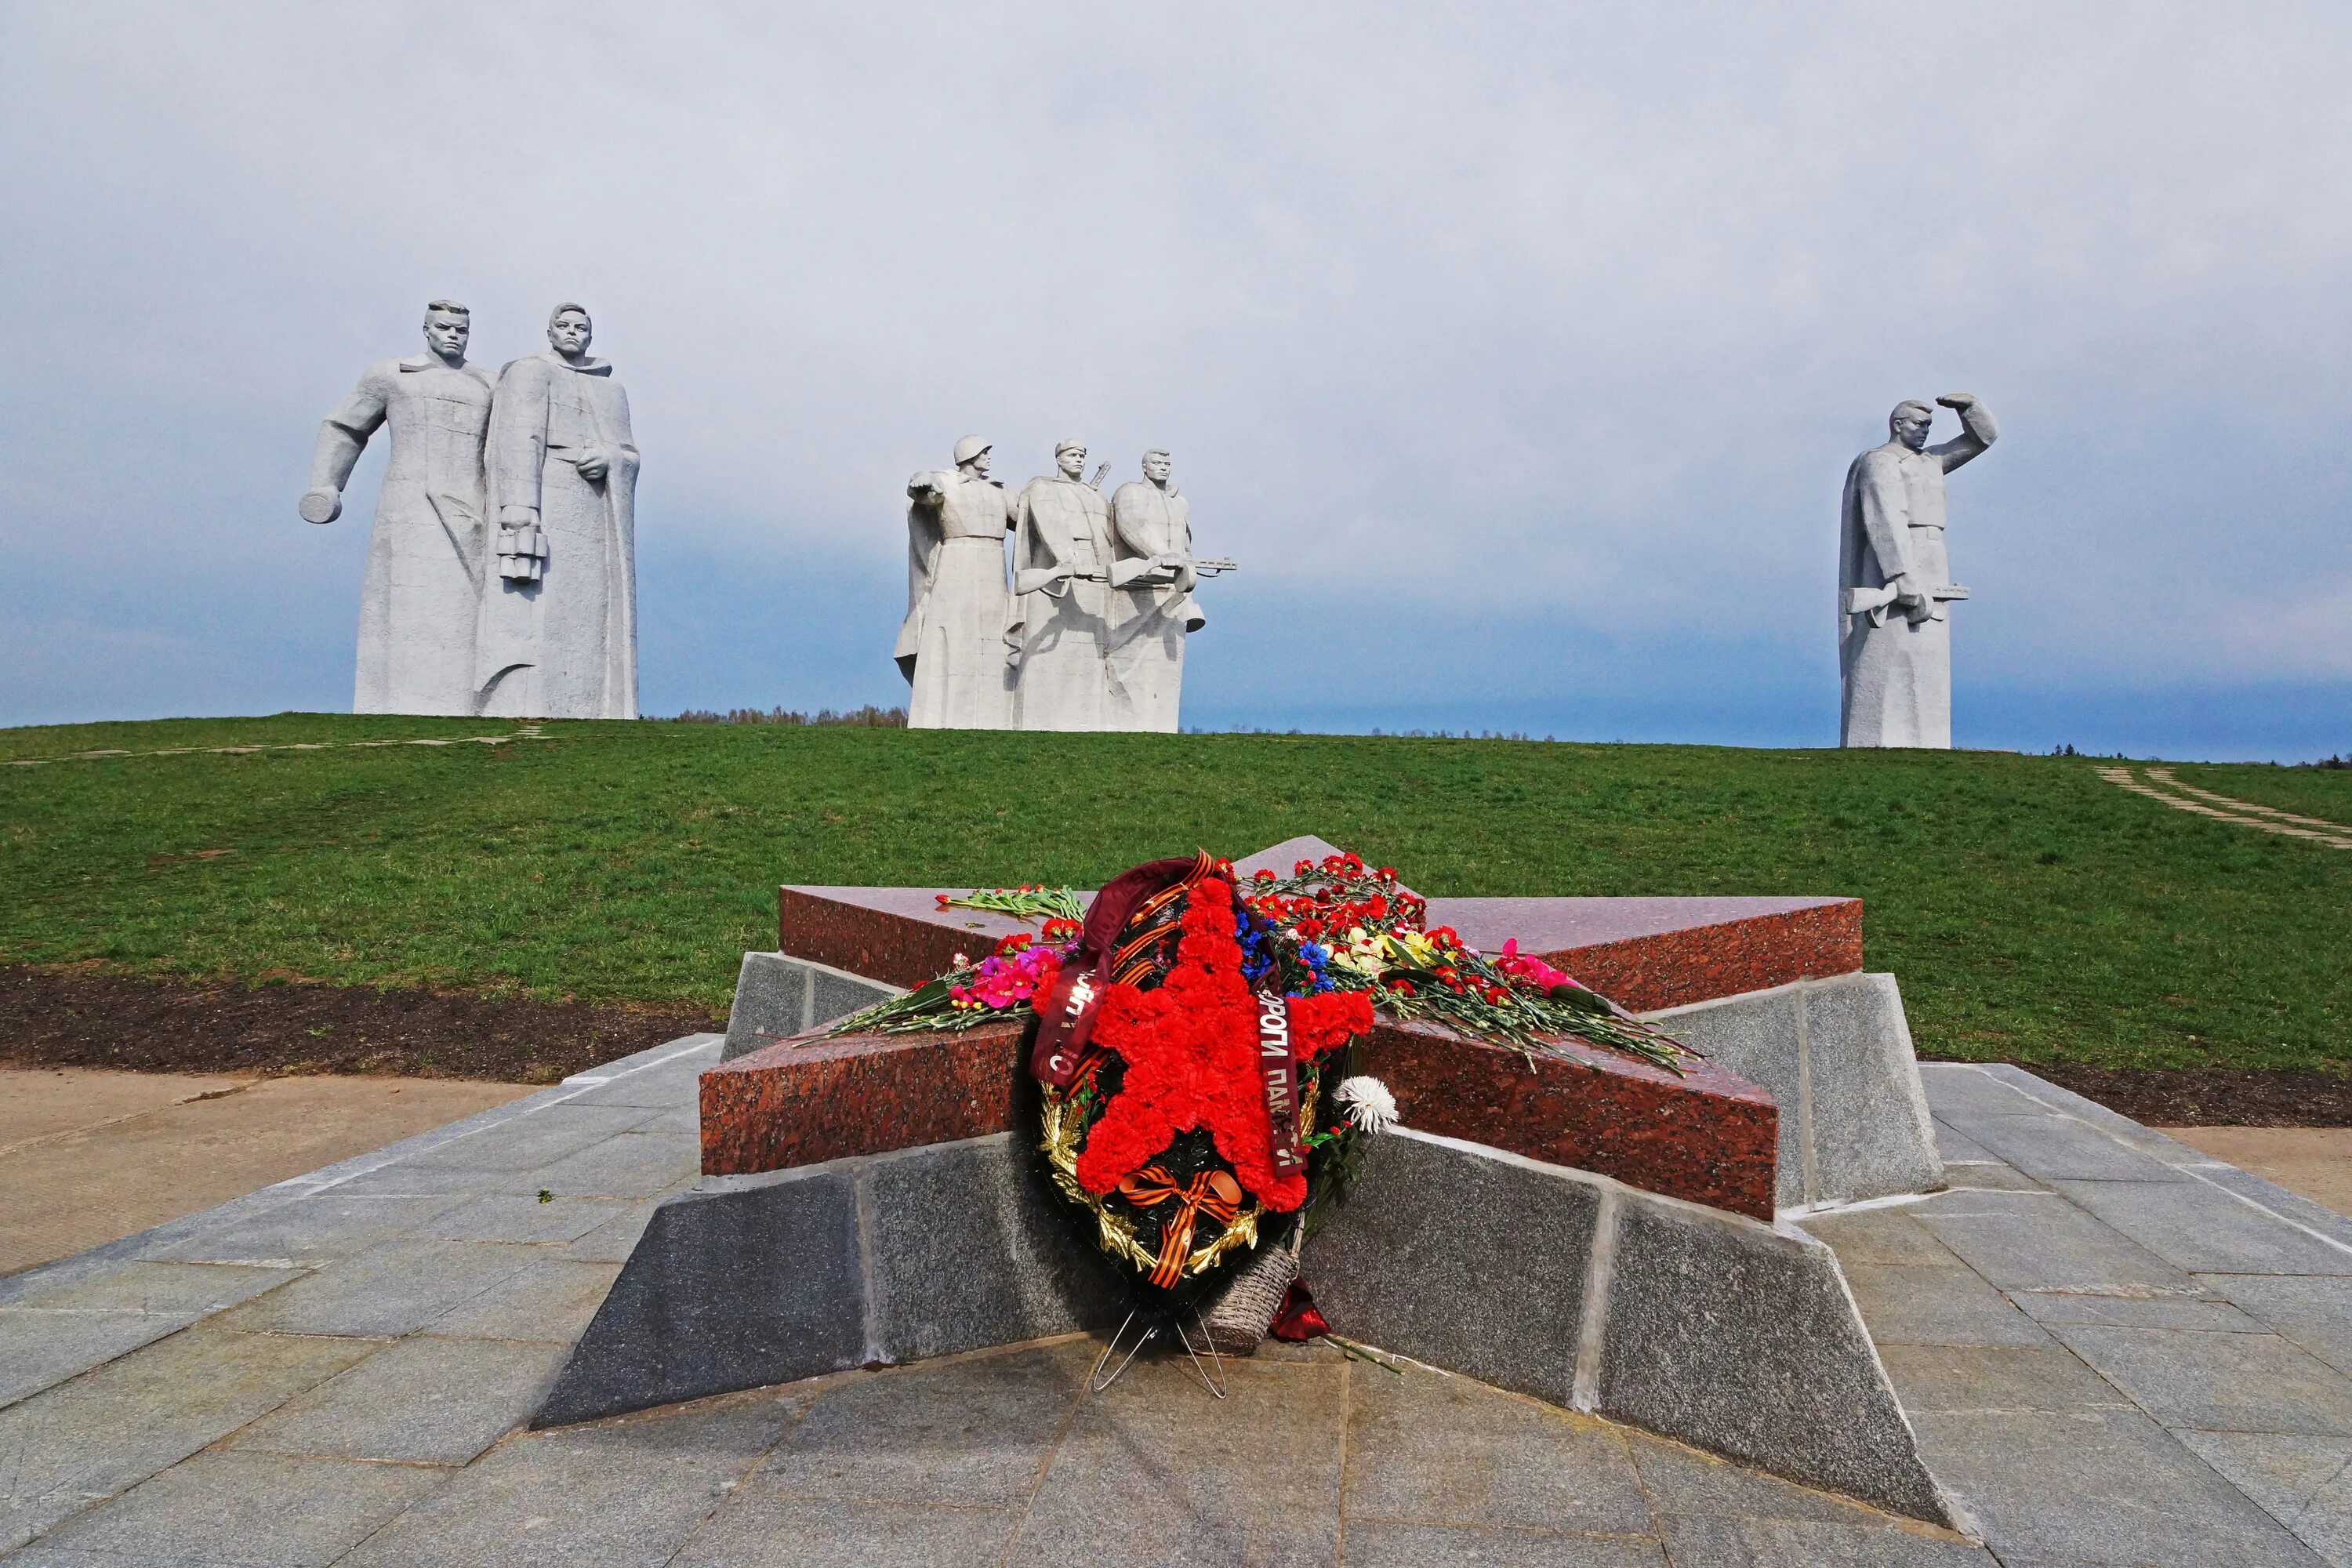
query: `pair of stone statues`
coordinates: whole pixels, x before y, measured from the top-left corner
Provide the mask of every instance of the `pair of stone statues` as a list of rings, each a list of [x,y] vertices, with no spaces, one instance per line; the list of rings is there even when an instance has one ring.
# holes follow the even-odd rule
[[[1144,455],[1142,480],[1123,485],[1107,500],[1098,487],[1108,465],[1086,479],[1087,447],[1072,440],[1056,446],[1055,473],[1034,479],[1015,493],[991,477],[992,447],[978,436],[956,443],[953,469],[917,473],[908,482],[909,605],[894,655],[910,686],[909,727],[1175,732],[1178,723],[1185,637],[1206,623],[1192,595],[1198,577],[1232,569],[1233,563],[1193,559],[1189,503],[1171,483],[1171,455],[1159,449]],[[1005,542],[1012,534],[1012,569],[1008,584]]]
[[[1952,394],[1936,400],[1958,413],[1963,430],[1953,441],[1928,446],[1934,410],[1917,400],[1900,403],[1890,415],[1890,440],[1855,458],[1846,476],[1842,507],[1840,589],[1843,746],[1950,748],[1951,742],[1950,603],[1969,598],[1969,590],[1952,584],[1944,539],[1947,520],[1945,475],[1986,451],[1999,434],[1990,412],[1973,395]]]
[[[606,363],[588,355],[593,327],[585,309],[565,302],[549,318],[549,351],[509,363],[496,378],[466,358],[471,320],[466,307],[443,300],[427,305],[424,355],[376,362],[321,426],[301,516],[320,524],[341,515],[342,489],[370,437],[388,424],[392,447],[375,513],[360,616],[353,711],[562,718],[636,718],[634,500],[638,463],[625,394]]]

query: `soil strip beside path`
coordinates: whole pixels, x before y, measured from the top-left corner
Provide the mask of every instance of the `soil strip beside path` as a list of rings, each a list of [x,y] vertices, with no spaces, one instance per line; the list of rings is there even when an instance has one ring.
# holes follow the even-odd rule
[[[546,1084],[607,1061],[715,1026],[709,1012],[686,1005],[597,1005],[327,984],[204,985],[20,966],[0,966],[0,1065],[262,1076],[314,1073],[368,1073]]]

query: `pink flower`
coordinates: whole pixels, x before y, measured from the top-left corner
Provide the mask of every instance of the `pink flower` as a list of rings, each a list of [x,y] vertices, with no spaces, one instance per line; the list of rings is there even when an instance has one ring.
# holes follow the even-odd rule
[[[1533,955],[1520,953],[1517,938],[1507,940],[1500,953],[1494,960],[1496,968],[1513,980],[1534,991],[1548,992],[1559,986],[1583,988],[1570,976]]]

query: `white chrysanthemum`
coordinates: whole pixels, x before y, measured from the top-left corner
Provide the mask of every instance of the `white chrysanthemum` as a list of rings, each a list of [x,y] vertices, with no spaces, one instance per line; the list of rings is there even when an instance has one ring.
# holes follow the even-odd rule
[[[1382,1081],[1370,1075],[1359,1075],[1344,1079],[1335,1090],[1335,1100],[1353,1125],[1360,1130],[1375,1132],[1384,1131],[1397,1123],[1399,1117],[1397,1103],[1391,1092]]]

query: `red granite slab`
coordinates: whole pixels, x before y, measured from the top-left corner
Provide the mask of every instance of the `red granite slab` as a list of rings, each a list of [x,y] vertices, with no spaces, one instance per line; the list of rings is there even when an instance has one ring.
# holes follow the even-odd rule
[[[1769,1219],[1772,1212],[1778,1111],[1768,1093],[1710,1064],[1696,1063],[1681,1078],[1629,1057],[1572,1044],[1573,1062],[1521,1054],[1455,1036],[1436,1026],[1380,1026],[1365,1044],[1366,1068],[1390,1084],[1411,1126],[1608,1175],[1643,1189]],[[845,1037],[803,1044],[781,1042],[709,1069],[700,1079],[704,1173],[744,1174],[1025,1128],[1021,1029],[1007,1026],[953,1035]]]
[[[1509,938],[1632,1011],[1646,1012],[1790,983],[1858,972],[1863,964],[1862,901],[1854,899],[1732,897],[1728,898],[1470,898],[1429,900],[1428,924],[1452,926],[1473,946],[1492,953]]]
[[[1496,952],[1510,938],[1633,1011],[1643,1012],[1789,983],[1855,972],[1862,967],[1861,902],[1849,898],[1435,898],[1429,900],[1429,924],[1452,926],[1481,951]],[[910,989],[953,966],[957,953],[979,955],[1006,932],[1034,929],[1034,924],[983,911],[939,909],[938,895],[971,889],[784,886],[779,889],[779,951]]]
[[[1363,1044],[1364,1068],[1391,1086],[1408,1126],[1609,1176],[1635,1187],[1765,1219],[1774,1215],[1778,1110],[1769,1092],[1709,1062],[1693,1062],[1680,1077],[1641,1060],[1573,1040],[1563,1044],[1573,1061],[1538,1054],[1531,1064],[1519,1052],[1463,1038],[1433,1024],[1381,1024]]]
[[[748,1174],[1003,1131],[1015,1125],[1021,1084],[1023,1025],[1006,1025],[958,1033],[852,1036],[772,1045],[707,1070],[700,1078],[702,1168],[706,1174]]]

